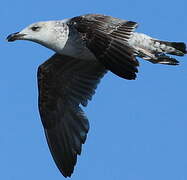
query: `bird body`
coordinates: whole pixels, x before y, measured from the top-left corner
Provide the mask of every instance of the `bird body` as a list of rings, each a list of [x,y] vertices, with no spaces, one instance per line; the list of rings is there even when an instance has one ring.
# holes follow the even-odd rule
[[[172,65],[178,65],[178,61],[167,54],[182,56],[187,53],[185,43],[181,42],[171,42],[158,40],[142,33],[134,32],[137,27],[137,23],[108,16],[96,14],[88,14],[59,21],[50,21],[34,23],[17,33],[13,33],[7,37],[7,41],[24,40],[33,41],[53,50],[55,54],[41,65],[39,66],[38,71],[39,105],[39,109],[42,122],[49,147],[54,160],[61,173],[66,177],[70,177],[73,172],[77,159],[77,155],[81,154],[82,145],[85,142],[89,128],[89,123],[80,106],[87,106],[88,102],[92,97],[100,81],[108,70],[120,77],[126,79],[135,79],[138,71],[139,61],[135,58],[140,57],[153,63]]]

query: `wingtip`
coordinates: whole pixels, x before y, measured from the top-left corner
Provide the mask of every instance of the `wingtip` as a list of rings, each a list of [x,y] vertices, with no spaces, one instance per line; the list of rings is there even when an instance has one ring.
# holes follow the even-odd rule
[[[66,178],[71,178],[72,175],[74,170],[73,170],[70,172],[71,171],[67,172],[60,170],[61,174]]]

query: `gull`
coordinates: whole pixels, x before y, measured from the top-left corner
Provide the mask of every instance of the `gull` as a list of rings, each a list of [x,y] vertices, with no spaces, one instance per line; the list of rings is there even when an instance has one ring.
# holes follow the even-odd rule
[[[139,57],[154,64],[175,65],[180,64],[176,59],[168,55],[184,56],[187,52],[185,43],[181,42],[172,42],[159,40],[142,33],[134,32],[138,25],[136,22],[124,20],[105,15],[95,14],[87,14],[67,19],[54,21],[38,22],[30,25],[19,32],[11,34],[7,38],[8,41],[25,40],[36,42],[54,51],[56,53],[42,64],[38,69],[39,106],[39,110],[46,138],[53,158],[58,168],[64,177],[69,177],[73,174],[74,167],[77,161],[77,155],[81,154],[82,146],[85,142],[89,128],[89,123],[87,118],[81,108],[81,106],[87,106],[88,102],[92,97],[98,84],[103,76],[109,71],[124,79],[131,80],[135,79],[139,64],[137,57]]]

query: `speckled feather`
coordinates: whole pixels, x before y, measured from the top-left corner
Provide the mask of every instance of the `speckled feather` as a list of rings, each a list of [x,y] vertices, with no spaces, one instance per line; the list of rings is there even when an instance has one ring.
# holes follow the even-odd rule
[[[7,37],[7,41],[24,40],[33,41],[53,50],[56,53],[38,68],[39,107],[40,115],[49,147],[54,160],[57,166],[64,177],[70,177],[73,172],[77,159],[77,155],[81,154],[82,145],[85,142],[89,128],[89,123],[87,118],[79,105],[87,106],[89,100],[91,100],[101,79],[106,73],[109,70],[118,76],[125,79],[135,79],[139,64],[136,57],[140,57],[146,60],[156,64],[176,65],[180,62],[167,54],[181,56],[187,54],[186,44],[182,42],[171,42],[158,40],[142,33],[133,32],[137,27],[137,23],[132,21],[123,20],[109,16],[94,14],[88,14],[58,21],[50,21],[34,23],[17,33],[13,33]]]

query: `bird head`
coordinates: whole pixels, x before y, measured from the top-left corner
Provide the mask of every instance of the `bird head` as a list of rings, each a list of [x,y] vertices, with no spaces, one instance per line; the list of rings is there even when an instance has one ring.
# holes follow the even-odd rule
[[[64,40],[65,42],[67,41],[67,37],[69,33],[67,26],[63,21],[46,21],[44,22],[38,22],[30,25],[19,32],[14,33],[10,34],[7,38],[7,41],[10,42],[18,40],[26,40],[35,42],[45,46],[51,49],[56,50],[56,45],[59,49],[59,44],[63,45]]]

